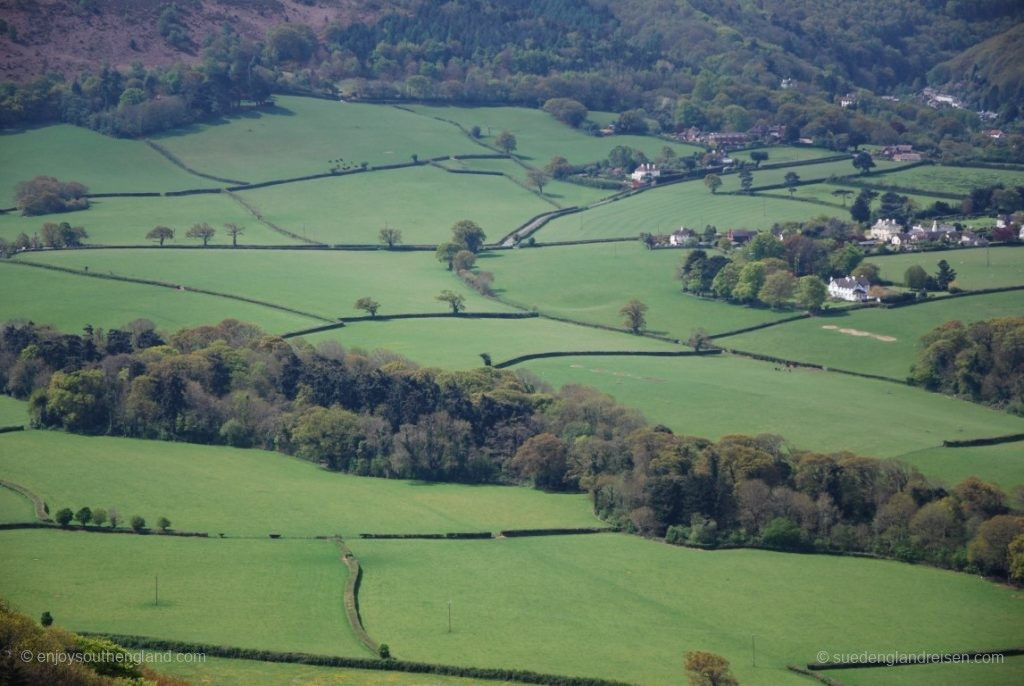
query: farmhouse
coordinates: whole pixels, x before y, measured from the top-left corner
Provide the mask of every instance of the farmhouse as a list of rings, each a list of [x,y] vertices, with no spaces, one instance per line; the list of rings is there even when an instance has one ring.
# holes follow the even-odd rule
[[[669,244],[673,246],[679,246],[690,245],[698,240],[697,233],[693,230],[681,227],[669,236]]]
[[[757,235],[757,231],[745,230],[729,230],[727,236],[734,245],[743,245]]]
[[[868,236],[877,240],[884,241],[889,241],[895,236],[903,232],[903,228],[900,223],[892,219],[887,219],[879,218],[868,232]]]
[[[631,179],[635,184],[652,182],[661,175],[661,171],[657,169],[656,165],[652,164],[641,164],[631,173]]]
[[[828,292],[831,297],[843,300],[857,302],[866,300],[868,291],[870,287],[870,283],[865,277],[848,277],[837,279],[833,277],[828,286]]]

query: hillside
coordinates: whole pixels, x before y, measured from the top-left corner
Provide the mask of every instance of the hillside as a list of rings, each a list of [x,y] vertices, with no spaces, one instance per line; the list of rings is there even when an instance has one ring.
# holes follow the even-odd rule
[[[971,100],[988,109],[997,110],[1004,106],[1018,108],[1024,96],[1024,23],[970,48],[954,58],[937,66],[931,76],[934,81],[950,83]]]

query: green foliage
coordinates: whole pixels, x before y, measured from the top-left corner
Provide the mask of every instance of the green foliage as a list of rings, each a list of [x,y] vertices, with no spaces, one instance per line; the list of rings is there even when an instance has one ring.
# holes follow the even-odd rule
[[[165,517],[161,516],[157,521],[156,525],[159,531],[163,532],[167,532],[170,528],[171,524],[170,520]]]
[[[797,524],[785,517],[778,517],[769,522],[762,532],[762,542],[770,547],[792,550],[799,549],[802,544],[801,529]]]
[[[576,128],[580,126],[586,118],[588,114],[587,108],[581,103],[570,98],[550,98],[544,104],[542,109],[547,112],[560,121],[572,127]]]
[[[508,131],[503,131],[495,138],[495,144],[499,146],[506,154],[510,154],[517,149],[517,141],[515,135]]]
[[[131,516],[130,525],[134,532],[140,533],[146,531],[146,522],[144,518],[138,515]]]
[[[76,512],[75,516],[75,520],[79,522],[83,526],[89,524],[92,519],[92,513],[90,507],[83,507]]]
[[[55,521],[62,526],[68,526],[73,519],[74,515],[70,508],[63,508],[54,515]]]
[[[646,119],[646,113],[641,109],[635,109],[623,112],[619,117],[615,124],[616,133],[627,134],[642,135],[648,133],[648,125]]]
[[[380,303],[372,298],[368,297],[360,297],[354,304],[355,309],[364,311],[374,318],[380,307]]]
[[[41,616],[40,621],[40,625],[45,628],[51,626],[54,621],[52,614],[48,611],[44,611]]]
[[[482,229],[474,222],[470,220],[461,220],[452,226],[452,242],[471,252],[476,253],[482,248],[486,239],[486,235]]]
[[[88,209],[89,205],[87,196],[88,188],[77,181],[61,182],[51,176],[37,176],[31,180],[19,182],[16,188],[17,206],[23,216],[31,216]]]

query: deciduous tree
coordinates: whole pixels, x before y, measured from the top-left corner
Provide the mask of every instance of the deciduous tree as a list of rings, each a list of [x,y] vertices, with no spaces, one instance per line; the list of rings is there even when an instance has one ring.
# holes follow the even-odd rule
[[[232,238],[232,247],[237,247],[237,237],[245,233],[245,227],[236,223],[225,223],[225,232]]]
[[[638,334],[642,331],[646,324],[645,314],[648,310],[648,306],[637,299],[633,298],[620,309],[619,314],[624,317],[624,324],[633,334]]]
[[[722,184],[722,180],[717,174],[707,174],[704,179],[704,183],[711,193],[715,194]]]
[[[186,233],[187,238],[201,239],[205,248],[215,234],[215,229],[205,222],[197,223],[190,227]]]
[[[470,220],[461,220],[452,226],[453,242],[459,244],[471,252],[476,253],[481,249],[486,240],[486,235],[479,225]]]
[[[174,231],[171,227],[162,226],[157,226],[150,230],[146,235],[147,239],[159,241],[159,245],[163,247],[165,240],[173,239],[174,235]]]
[[[495,140],[495,144],[500,148],[508,155],[517,149],[517,141],[515,136],[511,132],[503,130],[503,131],[499,133]]]
[[[370,297],[360,297],[354,304],[355,309],[367,312],[371,317],[375,317],[380,307],[380,303],[372,298]]]
[[[402,233],[400,229],[389,227],[383,227],[379,233],[379,241],[384,244],[390,249],[402,242]]]
[[[691,651],[686,653],[684,665],[690,686],[736,686],[739,682],[731,673],[728,660],[716,654],[704,651]]]
[[[450,307],[453,314],[458,314],[465,308],[465,301],[463,296],[447,289],[442,291],[437,300],[447,303]]]

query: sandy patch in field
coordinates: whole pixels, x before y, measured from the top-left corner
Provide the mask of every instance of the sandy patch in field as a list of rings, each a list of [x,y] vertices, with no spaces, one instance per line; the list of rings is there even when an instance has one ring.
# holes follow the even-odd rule
[[[593,368],[587,369],[584,365],[576,364],[571,364],[569,368],[578,369],[585,369],[592,373],[602,374],[622,378],[628,378],[643,381],[657,383],[664,383],[665,379],[658,377],[636,375],[631,373],[600,368]]]
[[[844,334],[860,337],[869,337],[882,342],[895,342],[897,339],[891,336],[875,334],[870,332],[849,328],[841,328],[835,325],[825,325],[821,328],[828,330],[834,330]]]

